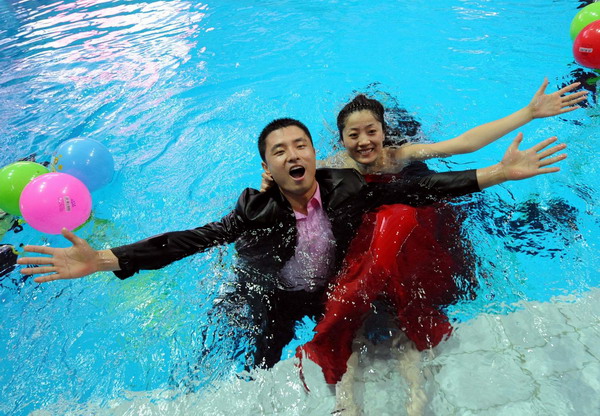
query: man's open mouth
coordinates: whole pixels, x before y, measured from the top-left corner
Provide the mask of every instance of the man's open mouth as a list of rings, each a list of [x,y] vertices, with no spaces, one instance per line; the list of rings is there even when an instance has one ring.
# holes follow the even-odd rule
[[[299,179],[303,177],[305,172],[305,168],[303,167],[297,166],[299,167],[295,167],[291,168],[289,172],[290,176],[291,176],[296,179]]]

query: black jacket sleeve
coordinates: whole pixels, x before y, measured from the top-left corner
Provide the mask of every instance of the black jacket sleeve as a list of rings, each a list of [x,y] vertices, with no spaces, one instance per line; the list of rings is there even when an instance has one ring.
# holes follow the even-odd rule
[[[399,203],[414,206],[420,206],[451,198],[457,197],[480,191],[476,175],[476,170],[469,170],[465,171],[461,171],[437,173],[419,176],[411,176],[392,183],[370,183],[367,187],[368,196],[374,206]]]
[[[169,232],[151,237],[147,239],[131,244],[110,249],[118,259],[121,270],[113,272],[121,279],[128,278],[140,270],[159,269],[185,257],[208,249],[215,246],[231,243],[241,236],[245,229],[245,221],[236,209],[217,222],[213,222],[194,229],[183,231]]]

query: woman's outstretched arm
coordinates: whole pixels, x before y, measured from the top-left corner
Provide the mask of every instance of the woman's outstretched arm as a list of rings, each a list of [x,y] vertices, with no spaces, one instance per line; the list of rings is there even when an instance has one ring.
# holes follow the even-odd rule
[[[533,120],[537,118],[544,118],[567,113],[580,108],[577,104],[585,100],[588,92],[586,90],[568,94],[580,86],[579,81],[550,94],[545,93],[548,83],[547,77],[542,84],[528,105],[521,109],[505,117],[476,127],[454,138],[436,143],[407,145],[395,150],[394,159],[424,160],[474,152]]]

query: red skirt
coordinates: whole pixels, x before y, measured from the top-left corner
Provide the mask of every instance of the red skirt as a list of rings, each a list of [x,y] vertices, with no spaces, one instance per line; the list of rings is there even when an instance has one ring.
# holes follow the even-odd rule
[[[416,208],[403,205],[382,206],[377,212],[367,214],[346,256],[344,267],[334,282],[326,302],[324,316],[317,324],[314,339],[298,349],[298,357],[304,355],[322,367],[327,382],[333,384],[340,380],[346,369],[346,363],[352,352],[352,341],[375,300],[382,300],[390,306],[399,326],[420,351],[434,346],[452,333],[452,326],[441,308],[456,301],[463,291],[457,287],[456,277],[465,275],[471,269],[461,240],[459,224],[451,206]]]

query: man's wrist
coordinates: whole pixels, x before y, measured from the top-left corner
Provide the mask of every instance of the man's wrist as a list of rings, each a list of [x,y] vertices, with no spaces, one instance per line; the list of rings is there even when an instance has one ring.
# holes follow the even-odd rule
[[[100,250],[96,251],[96,271],[111,271],[120,270],[118,259],[111,250],[108,249],[104,250]]]
[[[502,183],[508,181],[508,177],[506,173],[505,167],[501,162],[494,165],[485,168],[477,169],[477,179],[479,187],[482,190],[488,187]]]

